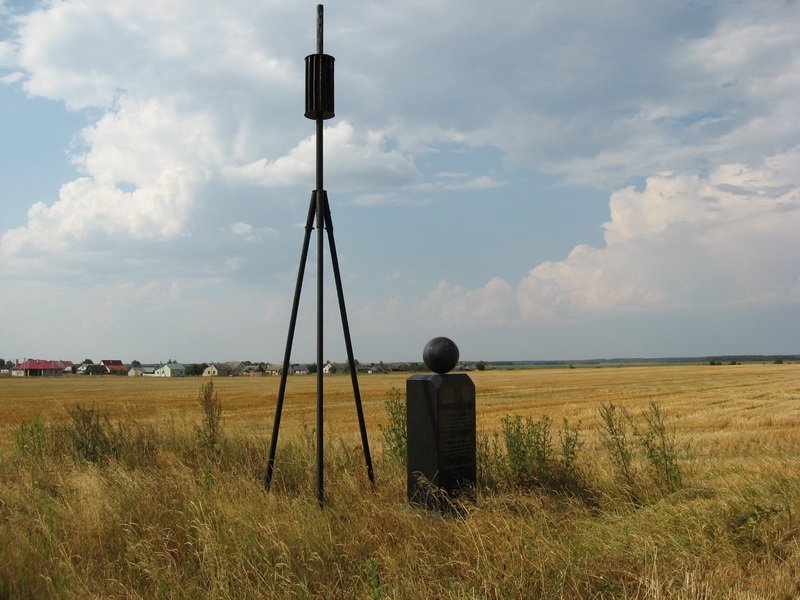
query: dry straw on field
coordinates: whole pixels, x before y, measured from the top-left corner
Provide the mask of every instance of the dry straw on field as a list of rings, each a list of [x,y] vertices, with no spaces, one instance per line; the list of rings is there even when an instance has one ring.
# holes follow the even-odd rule
[[[313,378],[292,378],[289,387],[272,494],[263,492],[262,480],[276,388],[274,379],[221,378],[205,396],[200,380],[82,379],[0,381],[0,597],[465,598],[792,598],[800,596],[800,365],[689,366],[540,370],[476,373],[481,471],[477,503],[464,506],[459,517],[441,518],[407,506],[403,465],[384,444],[396,423],[386,409],[392,388],[403,389],[404,376],[372,376],[361,382],[378,484],[373,492],[367,482],[348,377],[328,377],[326,507],[320,512],[313,498]],[[628,452],[628,474],[619,466]],[[625,428],[624,443],[614,426]]]

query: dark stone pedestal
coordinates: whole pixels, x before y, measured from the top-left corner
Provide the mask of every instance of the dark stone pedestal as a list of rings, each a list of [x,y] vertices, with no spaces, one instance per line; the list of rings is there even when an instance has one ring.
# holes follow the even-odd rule
[[[465,495],[472,497],[476,480],[476,450],[475,387],[471,379],[465,374],[412,375],[407,381],[407,492],[410,503],[436,510],[446,510],[451,507],[450,499]]]

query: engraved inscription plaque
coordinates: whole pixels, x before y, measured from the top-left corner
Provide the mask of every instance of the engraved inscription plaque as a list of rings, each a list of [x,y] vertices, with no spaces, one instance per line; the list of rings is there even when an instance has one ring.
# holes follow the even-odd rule
[[[476,449],[475,388],[471,379],[465,374],[414,375],[407,380],[407,487],[409,503],[437,510],[446,510],[450,505],[450,500],[462,496],[472,497],[476,480]]]

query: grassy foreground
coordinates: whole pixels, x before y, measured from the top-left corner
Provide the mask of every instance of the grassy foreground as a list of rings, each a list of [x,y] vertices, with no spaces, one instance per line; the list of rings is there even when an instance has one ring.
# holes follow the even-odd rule
[[[313,499],[313,378],[291,379],[272,493],[265,493],[261,484],[275,395],[274,380],[225,379],[214,382],[223,413],[214,429],[212,404],[203,409],[197,396],[202,380],[154,381],[119,379],[36,381],[0,380],[0,597],[466,598],[800,598],[800,365],[746,365],[519,371],[477,373],[481,479],[476,503],[464,503],[457,516],[441,517],[408,507],[405,501],[405,470],[392,453],[391,388],[402,388],[404,377],[376,376],[361,382],[378,482],[374,491],[367,482],[346,377],[328,377],[326,505],[321,511]],[[663,418],[665,447],[648,423],[655,405]],[[627,478],[614,445],[622,439],[629,454]],[[569,431],[579,435],[572,463],[567,462]],[[613,405],[622,434],[602,418]],[[665,478],[673,458],[681,475],[676,481]]]

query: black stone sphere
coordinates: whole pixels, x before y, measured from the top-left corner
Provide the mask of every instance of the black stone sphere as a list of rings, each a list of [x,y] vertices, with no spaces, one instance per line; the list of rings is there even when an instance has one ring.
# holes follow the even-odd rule
[[[459,350],[455,343],[450,339],[446,337],[436,337],[428,342],[423,351],[423,361],[431,370],[439,374],[445,374],[454,368],[458,362],[459,358]]]

